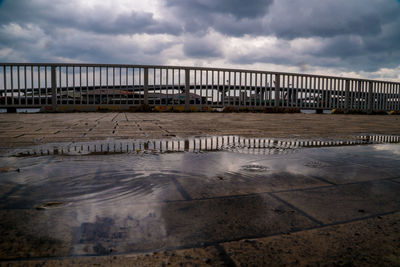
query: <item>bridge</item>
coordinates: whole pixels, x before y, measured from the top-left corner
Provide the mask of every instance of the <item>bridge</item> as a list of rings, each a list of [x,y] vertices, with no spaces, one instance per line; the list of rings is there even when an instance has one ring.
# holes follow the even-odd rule
[[[247,109],[292,108],[321,110],[338,109],[345,111],[362,111],[366,112],[400,110],[400,83],[387,81],[294,73],[233,69],[174,66],[100,64],[28,63],[0,63],[0,108],[12,112],[19,108],[39,108],[43,111],[91,111],[107,109],[116,110],[136,110],[140,107],[151,107],[161,110],[176,109],[187,110],[212,110],[218,108]]]

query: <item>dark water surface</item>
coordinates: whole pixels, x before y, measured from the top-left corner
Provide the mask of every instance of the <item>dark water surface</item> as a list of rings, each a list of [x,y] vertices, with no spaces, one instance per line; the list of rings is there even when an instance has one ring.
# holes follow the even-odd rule
[[[9,156],[0,157],[0,236],[0,259],[81,255],[99,255],[151,251],[198,246],[239,239],[265,236],[311,228],[400,210],[400,144],[374,144],[315,148],[264,148],[238,150],[177,152],[173,153],[141,153],[69,155],[52,155],[19,157]]]

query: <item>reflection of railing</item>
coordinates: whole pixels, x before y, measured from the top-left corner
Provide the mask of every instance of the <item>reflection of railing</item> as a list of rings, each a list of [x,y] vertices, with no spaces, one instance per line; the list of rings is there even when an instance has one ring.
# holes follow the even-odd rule
[[[99,108],[130,109],[140,105],[159,106],[183,106],[187,111],[194,108],[247,107],[261,109],[275,107],[314,109],[333,109],[375,111],[400,110],[400,83],[392,82],[327,76],[274,72],[228,69],[173,66],[82,64],[68,64],[48,63],[44,64],[16,63],[0,63],[0,108],[38,107],[48,110],[95,110]]]
[[[53,155],[98,155],[128,153],[132,154],[137,153],[153,153],[186,152],[219,151],[221,150],[250,154],[284,154],[294,152],[296,148],[341,146],[366,144],[387,143],[400,143],[400,136],[382,135],[373,135],[369,136],[359,136],[353,140],[285,140],[262,138],[246,138],[238,136],[224,136],[202,137],[182,139],[158,140],[116,140],[111,142],[107,141],[72,143],[46,144],[25,149],[17,149],[10,154],[16,156]]]

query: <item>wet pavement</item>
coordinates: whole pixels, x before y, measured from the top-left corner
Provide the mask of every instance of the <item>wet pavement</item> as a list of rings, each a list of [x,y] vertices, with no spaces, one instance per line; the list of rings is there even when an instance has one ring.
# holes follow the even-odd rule
[[[185,138],[194,136],[233,135],[257,138],[287,138],[291,139],[304,138],[348,137],[363,133],[389,135],[398,135],[400,131],[400,116],[364,115],[337,114],[333,115],[327,114],[232,113],[212,113],[208,112],[178,113],[153,113],[111,112],[107,113],[95,112],[88,113],[56,113],[22,114],[0,113],[0,151],[7,148],[24,147],[33,145],[63,142],[90,142],[96,140],[105,140],[109,138],[120,139],[154,139]]]
[[[98,150],[102,144],[95,143],[81,150],[82,145],[62,146],[54,154],[54,144],[50,145],[51,153],[43,156],[38,147],[9,151],[0,158],[0,258],[4,261],[92,255],[114,255],[209,247],[223,252],[225,264],[236,257],[228,252],[239,250],[238,245],[229,245],[237,241],[258,238],[265,238],[355,222],[400,212],[400,143],[343,145],[340,141],[327,143],[320,142],[321,147],[300,145],[293,141],[288,144],[278,140],[267,142],[236,142],[238,137],[218,137],[228,139],[213,142],[196,148],[196,141],[186,146],[185,140],[177,140],[174,146],[159,146],[151,144],[146,148],[143,141],[134,149],[131,141],[119,142],[116,148],[122,153],[92,153],[96,144]],[[19,155],[22,151],[38,151],[35,156]],[[131,150],[123,148],[129,143]]]

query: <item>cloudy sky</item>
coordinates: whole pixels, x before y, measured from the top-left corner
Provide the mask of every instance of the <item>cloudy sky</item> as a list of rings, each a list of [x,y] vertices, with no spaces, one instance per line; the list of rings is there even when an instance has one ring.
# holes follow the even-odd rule
[[[208,0],[21,0],[0,0],[0,62],[78,62],[175,65],[246,68],[263,70],[327,74],[393,80],[400,81],[400,0]]]

